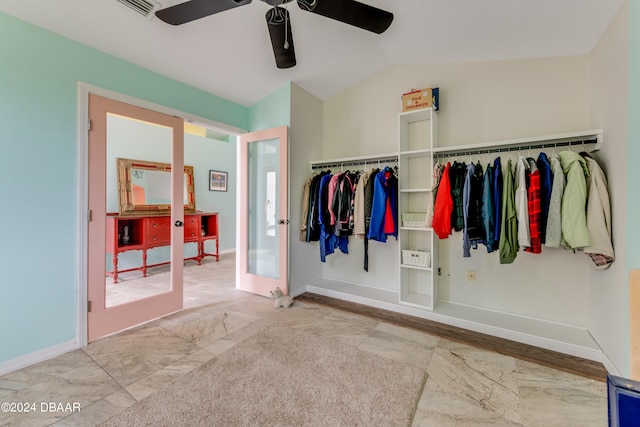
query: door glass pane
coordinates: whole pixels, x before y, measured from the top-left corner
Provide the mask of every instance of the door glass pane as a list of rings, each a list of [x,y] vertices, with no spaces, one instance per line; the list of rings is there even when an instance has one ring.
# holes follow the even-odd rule
[[[248,273],[278,279],[279,275],[279,242],[280,236],[278,224],[279,212],[279,195],[278,191],[279,179],[279,168],[280,148],[278,139],[250,142],[248,146],[248,205],[249,209],[248,222]]]
[[[163,163],[171,163],[172,129],[164,126],[112,114],[107,114],[107,181],[106,185],[107,219],[107,249],[105,290],[107,307],[112,306],[171,291],[170,261],[171,247],[170,241],[172,228],[169,215],[149,219],[142,216],[119,217],[119,202],[117,158]],[[170,204],[171,196],[170,172],[139,169],[131,169],[131,184],[134,203],[149,204]],[[153,248],[144,247],[142,243],[143,237],[149,242],[154,241]]]

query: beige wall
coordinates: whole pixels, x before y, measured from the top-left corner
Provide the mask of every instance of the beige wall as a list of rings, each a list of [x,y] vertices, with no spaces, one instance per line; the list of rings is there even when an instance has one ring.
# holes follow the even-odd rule
[[[627,150],[627,111],[629,28],[629,0],[626,0],[589,55],[562,58],[393,66],[324,102],[322,158],[326,159],[394,152],[397,148],[397,115],[400,111],[400,95],[413,88],[440,87],[440,145],[459,145],[602,128],[605,136],[602,150],[594,155],[603,167],[608,177],[612,208],[613,238],[618,260],[607,271],[591,271],[580,254],[572,254],[559,249],[545,250],[539,258],[522,254],[511,267],[500,266],[493,255],[473,253],[470,259],[461,258],[461,239],[456,236],[440,244],[442,276],[440,287],[440,298],[587,327],[605,352],[604,363],[610,371],[628,375],[629,365],[627,270],[624,260],[627,181],[627,172],[624,160]],[[467,269],[477,269],[477,281],[472,287],[464,281]]]
[[[591,121],[589,56],[562,58],[395,66],[383,71],[342,93],[324,102],[323,155],[325,159],[386,153],[397,150],[397,116],[400,111],[400,95],[412,88],[440,87],[439,145],[459,145],[585,130],[592,129]],[[513,265],[499,265],[496,253],[488,254],[484,248],[472,252],[472,258],[462,258],[462,233],[454,233],[452,237],[439,243],[441,275],[439,287],[440,299],[585,327],[589,318],[589,269],[583,254],[576,254],[560,249],[545,249],[541,255],[521,254]],[[466,282],[466,270],[476,270],[476,283]],[[360,263],[353,261],[355,269]]]
[[[304,90],[295,84],[291,84],[291,108],[289,182],[290,187],[289,196],[290,214],[289,212],[290,225],[289,229],[290,235],[289,265],[290,291],[295,294],[309,283],[321,277],[321,264],[319,260],[319,250],[317,244],[304,243],[300,241],[301,209],[304,184],[311,175],[309,161],[321,158],[322,138],[322,124],[323,120],[322,101]]]
[[[625,160],[627,149],[627,139],[629,24],[629,4],[627,0],[606,29],[590,56],[592,105],[591,112],[592,126],[604,129],[605,141],[604,148],[595,156],[603,167],[607,175],[612,206],[613,237],[617,260],[608,270],[594,272],[589,275],[590,304],[589,309],[589,330],[617,369],[624,375],[628,374],[629,358],[628,330],[629,316],[627,290],[627,273],[629,266],[625,265],[624,248],[626,244],[627,234],[625,226],[627,207],[627,170]]]
[[[324,133],[323,156],[331,158],[391,152],[397,149],[397,116],[401,107],[401,94],[413,88],[440,87],[440,145],[457,145],[583,130],[589,128],[590,97],[587,89],[589,84],[589,56],[565,58],[393,66],[324,102]]]

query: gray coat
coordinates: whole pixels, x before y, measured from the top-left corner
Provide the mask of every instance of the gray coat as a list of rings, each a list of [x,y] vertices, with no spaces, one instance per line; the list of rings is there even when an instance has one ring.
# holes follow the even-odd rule
[[[553,175],[553,181],[549,207],[545,240],[545,246],[557,248],[560,247],[562,235],[561,228],[561,207],[564,188],[566,184],[564,174],[558,156],[554,154],[549,159]]]

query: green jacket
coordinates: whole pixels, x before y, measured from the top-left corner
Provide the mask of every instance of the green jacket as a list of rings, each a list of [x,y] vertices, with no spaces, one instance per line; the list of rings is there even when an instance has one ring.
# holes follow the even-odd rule
[[[562,198],[561,213],[562,242],[563,246],[571,249],[587,247],[591,245],[586,219],[587,189],[586,178],[589,174],[585,159],[579,154],[572,151],[564,151],[559,153],[559,158],[566,180],[566,184]]]
[[[517,236],[517,218],[515,206],[515,187],[514,183],[515,179],[511,160],[509,159],[503,172],[503,191],[501,207],[502,211],[500,228],[501,230],[499,244],[499,258],[500,264],[508,264],[513,263],[516,258],[519,248]]]

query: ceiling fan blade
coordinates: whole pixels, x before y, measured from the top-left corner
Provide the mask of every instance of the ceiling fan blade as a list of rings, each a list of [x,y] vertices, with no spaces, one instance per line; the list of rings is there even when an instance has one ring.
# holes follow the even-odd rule
[[[251,3],[252,0],[191,0],[167,8],[156,11],[155,15],[164,22],[174,25],[179,25],[240,6]]]
[[[299,7],[304,10],[311,12],[354,26],[379,34],[382,33],[392,24],[394,14],[354,0],[297,0]]]
[[[270,36],[277,68],[290,68],[296,65],[296,61],[289,16],[288,11],[278,6],[268,10],[266,16],[267,24]]]

